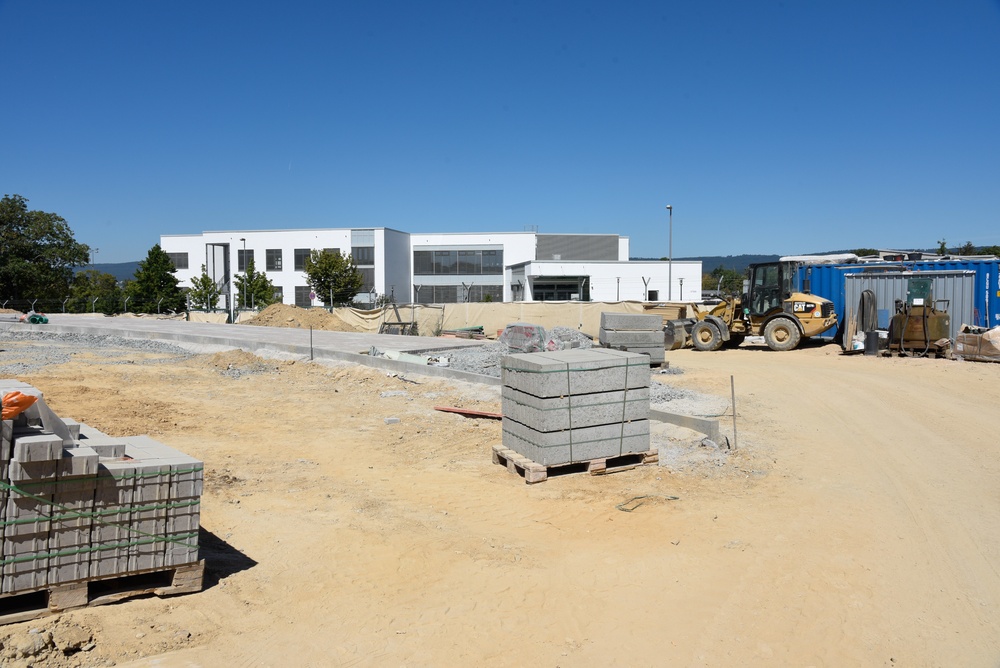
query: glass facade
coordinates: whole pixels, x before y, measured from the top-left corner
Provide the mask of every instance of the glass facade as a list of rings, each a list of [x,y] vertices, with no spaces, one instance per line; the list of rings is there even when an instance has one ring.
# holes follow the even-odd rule
[[[352,246],[351,256],[356,265],[375,265],[375,248],[367,246]]]
[[[310,297],[311,289],[309,286],[295,286],[295,305],[304,308],[309,308],[311,305],[311,301]]]
[[[503,275],[503,250],[414,250],[413,255],[414,275],[460,275],[469,276],[492,275]]]
[[[424,285],[414,288],[414,303],[431,304],[477,302],[485,302],[488,295],[492,302],[503,302],[503,285],[472,285],[467,287],[459,284],[457,285]]]
[[[179,270],[182,269],[187,270],[189,267],[188,253],[166,253],[175,268]]]
[[[358,271],[362,275],[363,281],[360,292],[367,293],[373,289],[375,285],[375,268],[359,268]]]

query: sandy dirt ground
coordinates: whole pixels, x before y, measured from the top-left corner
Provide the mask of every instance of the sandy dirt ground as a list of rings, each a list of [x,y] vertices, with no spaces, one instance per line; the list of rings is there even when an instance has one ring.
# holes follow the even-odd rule
[[[670,351],[668,361],[685,372],[654,379],[728,398],[731,376],[736,379],[738,450],[704,449],[681,429],[669,433],[692,456],[607,476],[565,475],[531,486],[491,462],[491,446],[501,440],[499,422],[433,411],[436,404],[499,411],[498,389],[411,375],[414,384],[365,367],[260,360],[240,351],[156,364],[154,354],[81,351],[70,361],[20,378],[41,388],[53,409],[114,435],[147,434],[207,462],[201,551],[209,564],[205,591],[195,595],[133,600],[2,628],[5,647],[25,642],[30,631],[90,637],[89,649],[50,665],[211,666],[995,666],[1000,664],[1000,461],[997,456],[1000,365],[839,355],[836,346],[814,346],[783,354],[753,347],[713,353]],[[732,442],[731,415],[722,420]]]

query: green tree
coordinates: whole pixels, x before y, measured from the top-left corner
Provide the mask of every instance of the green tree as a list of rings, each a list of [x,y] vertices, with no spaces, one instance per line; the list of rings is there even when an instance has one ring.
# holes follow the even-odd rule
[[[76,241],[66,221],[57,214],[28,210],[26,199],[18,195],[5,195],[0,202],[0,295],[16,299],[65,297],[74,278],[73,267],[85,265],[89,258],[89,247]]]
[[[70,288],[70,298],[66,308],[71,312],[79,313],[90,312],[99,312],[109,315],[120,313],[123,309],[124,292],[114,275],[92,269],[76,273]]]
[[[703,276],[702,290],[720,290],[722,294],[729,295],[734,295],[742,293],[744,276],[742,273],[733,269],[727,269],[723,265],[719,265],[710,273]]]
[[[309,285],[328,307],[338,304],[349,304],[362,288],[364,280],[362,275],[355,265],[351,256],[333,252],[313,249],[305,263],[305,271]]]
[[[129,299],[129,311],[142,313],[175,312],[184,310],[186,302],[185,296],[175,275],[176,269],[168,256],[157,243],[149,250],[146,258],[140,262],[134,276],[134,280],[128,283],[124,292]]]
[[[849,252],[859,256],[860,257],[878,255],[879,251],[877,249],[869,248],[859,248],[847,252]]]
[[[275,288],[264,272],[256,272],[254,260],[248,260],[245,273],[235,275],[234,280],[236,291],[236,300],[238,308],[253,308],[262,309],[276,301]]]
[[[973,255],[977,254],[977,248],[973,245],[971,241],[967,241],[967,242],[957,249],[957,254],[962,255]]]
[[[987,255],[992,255],[996,257],[1000,258],[1000,246],[996,245],[990,246],[984,246],[979,249],[980,254]]]
[[[187,296],[192,307],[199,309],[212,310],[216,309],[221,292],[219,286],[207,273],[206,266],[202,264],[201,269],[201,275],[192,279],[192,288],[187,292]]]
[[[937,241],[938,245],[937,254],[942,255],[947,255],[949,252],[947,248],[946,240],[942,239]]]

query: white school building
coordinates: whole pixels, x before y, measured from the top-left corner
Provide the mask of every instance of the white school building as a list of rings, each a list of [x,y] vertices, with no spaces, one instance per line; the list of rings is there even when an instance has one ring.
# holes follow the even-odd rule
[[[219,285],[224,298],[219,307],[229,309],[235,292],[233,275],[245,271],[247,261],[252,260],[257,271],[265,272],[284,303],[306,307],[323,304],[320,296],[313,297],[303,269],[312,249],[329,250],[351,255],[365,281],[354,302],[364,305],[373,304],[379,295],[389,296],[397,303],[451,303],[491,301],[701,301],[702,266],[699,261],[629,261],[629,238],[611,234],[544,234],[533,232],[469,233],[412,233],[383,228],[345,228],[209,231],[198,234],[161,235],[160,246],[173,260],[182,287],[191,287],[191,280],[205,271]]]

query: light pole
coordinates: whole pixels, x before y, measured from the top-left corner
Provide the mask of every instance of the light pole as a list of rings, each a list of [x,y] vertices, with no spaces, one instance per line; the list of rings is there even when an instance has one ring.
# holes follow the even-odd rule
[[[672,205],[667,205],[666,208],[669,214],[668,259],[668,301],[672,301]]]
[[[246,275],[247,271],[246,240],[245,238],[240,238],[240,240],[243,244],[242,258],[244,266],[243,268],[244,274],[243,291],[242,299],[243,303],[242,305],[245,309],[246,301],[245,296],[246,298],[247,279]]]

